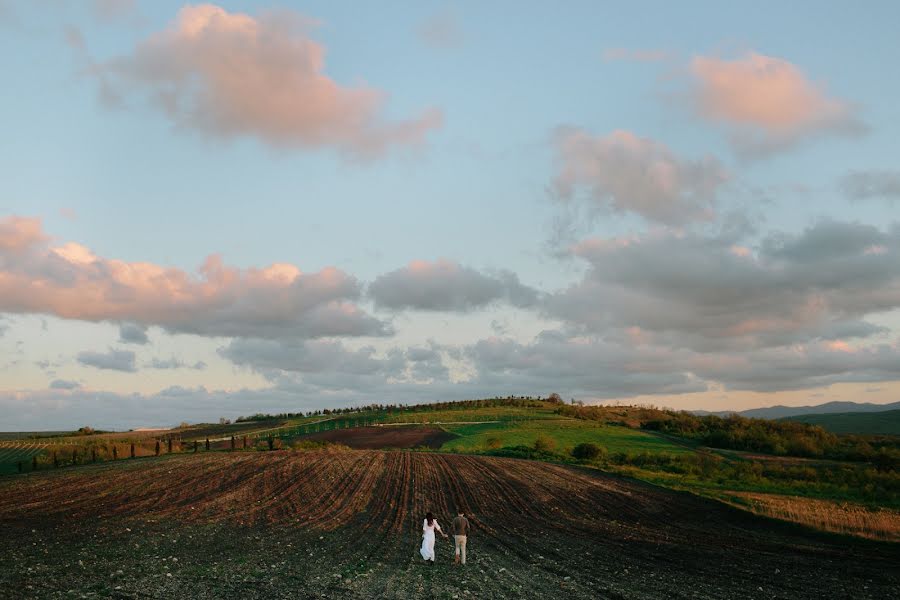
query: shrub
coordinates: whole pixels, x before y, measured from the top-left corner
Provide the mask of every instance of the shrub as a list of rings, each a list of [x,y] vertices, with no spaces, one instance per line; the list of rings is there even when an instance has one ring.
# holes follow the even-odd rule
[[[300,439],[293,442],[291,446],[295,451],[313,451],[322,450],[330,452],[341,452],[351,450],[351,448],[343,444],[320,440],[308,440]]]
[[[290,446],[295,450],[316,450],[324,448],[328,443],[324,441],[299,439],[293,442]]]
[[[556,445],[554,440],[544,435],[539,435],[536,439],[533,445],[534,450],[541,452],[545,452],[549,453],[554,451]]]
[[[520,445],[518,446],[506,446],[489,452],[490,455],[497,456],[528,459],[535,460],[558,460],[564,457],[551,451],[542,450],[538,450],[531,446]]]
[[[502,442],[499,438],[495,437],[489,437],[486,441],[487,448],[492,449],[497,449],[502,446]]]
[[[572,451],[572,456],[577,459],[582,460],[593,460],[606,455],[605,449],[595,443],[587,442],[576,445]]]

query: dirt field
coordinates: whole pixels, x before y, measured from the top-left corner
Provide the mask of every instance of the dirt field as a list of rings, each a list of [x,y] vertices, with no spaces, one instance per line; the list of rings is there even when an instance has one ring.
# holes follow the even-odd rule
[[[10,477],[0,483],[0,598],[559,598],[887,598],[900,596],[899,545],[831,536],[755,516],[707,500],[593,472],[531,461],[424,453],[363,451],[334,452],[218,453],[125,461]],[[417,554],[422,517],[430,509],[444,525],[458,508],[468,512],[472,523],[469,564],[463,569],[452,566],[452,542],[437,540],[438,565],[424,566]]]
[[[393,448],[404,449],[422,447],[437,449],[456,436],[436,427],[406,426],[376,426],[360,428],[334,430],[305,435],[302,439],[307,440],[325,441],[343,444],[355,449],[370,449]]]

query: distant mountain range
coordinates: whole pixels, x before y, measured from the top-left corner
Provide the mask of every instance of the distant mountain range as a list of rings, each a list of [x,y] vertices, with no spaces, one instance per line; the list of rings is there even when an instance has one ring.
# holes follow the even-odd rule
[[[721,411],[717,412],[701,411],[692,411],[695,415],[712,415],[726,416],[732,414],[736,414],[746,417],[768,419],[778,419],[802,415],[864,412],[879,412],[900,409],[900,401],[888,404],[858,403],[846,401],[833,401],[821,405],[790,407],[782,405],[764,408],[751,409],[743,411]]]

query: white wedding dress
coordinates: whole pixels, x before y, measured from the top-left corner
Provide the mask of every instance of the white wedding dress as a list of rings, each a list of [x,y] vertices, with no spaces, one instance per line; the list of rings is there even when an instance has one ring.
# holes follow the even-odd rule
[[[433,561],[435,558],[434,548],[435,542],[435,531],[442,532],[442,531],[436,519],[434,520],[432,525],[428,526],[427,519],[423,521],[423,540],[420,552],[424,560],[428,560]]]

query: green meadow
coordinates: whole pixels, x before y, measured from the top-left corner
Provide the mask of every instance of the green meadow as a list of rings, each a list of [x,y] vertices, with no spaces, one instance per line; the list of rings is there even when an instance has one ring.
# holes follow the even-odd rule
[[[600,445],[610,453],[622,453],[635,454],[643,452],[681,454],[693,452],[688,448],[676,444],[656,435],[620,426],[607,425],[587,420],[563,419],[551,418],[491,423],[444,425],[444,430],[461,436],[442,445],[442,450],[454,452],[479,452],[499,447],[520,446],[533,446],[539,438],[548,438],[554,442],[556,452],[567,452],[579,444],[590,442]]]

